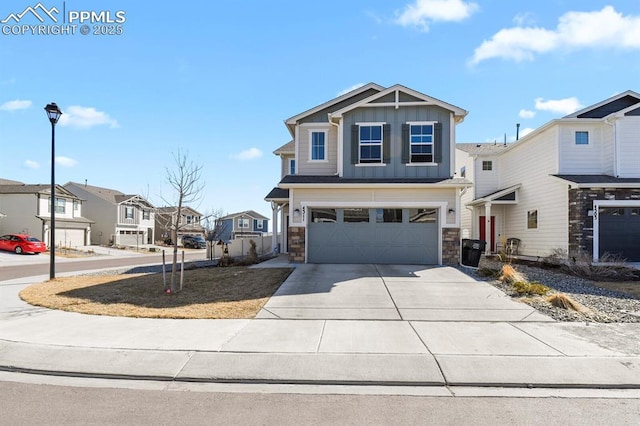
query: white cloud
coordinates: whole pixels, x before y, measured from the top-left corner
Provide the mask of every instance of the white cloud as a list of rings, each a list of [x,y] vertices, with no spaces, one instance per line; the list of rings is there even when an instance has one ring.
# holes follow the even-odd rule
[[[117,121],[104,112],[98,111],[92,107],[70,106],[64,110],[59,122],[60,125],[82,128],[89,128],[101,125],[107,125],[111,128],[115,128],[119,127]]]
[[[463,0],[415,0],[414,3],[408,4],[402,12],[396,12],[397,17],[395,22],[400,25],[417,27],[423,31],[428,31],[430,22],[456,22],[461,21],[471,16],[478,8],[478,4]]]
[[[27,160],[24,162],[24,166],[31,169],[36,169],[40,167],[39,163],[35,161],[31,160]]]
[[[519,136],[521,138],[534,131],[536,129],[532,128],[522,128],[524,129],[520,129]]]
[[[602,10],[590,12],[568,12],[561,16],[555,29],[547,29],[536,27],[523,27],[519,26],[498,31],[490,40],[485,40],[475,51],[470,63],[475,64],[487,59],[496,58],[510,59],[516,61],[533,60],[536,54],[542,54],[558,49],[603,48],[626,49],[640,49],[640,15],[636,16],[632,15],[625,16],[618,12],[611,6],[605,6]]]
[[[536,113],[535,111],[525,110],[526,109],[521,109],[519,112],[519,117],[523,118],[528,119],[535,117]]]
[[[236,154],[231,154],[231,158],[238,160],[245,161],[252,160],[260,158],[263,154],[261,150],[257,148],[253,147],[246,150],[244,150]]]
[[[584,107],[575,96],[568,98],[556,100],[543,100],[543,98],[535,98],[535,107],[537,110],[546,111],[563,114],[569,114],[574,112]]]
[[[357,83],[339,92],[338,92],[337,96],[341,96],[351,91],[359,88],[365,85],[365,83]]]
[[[28,100],[12,100],[14,101],[10,101],[3,103],[5,104],[0,105],[0,110],[11,111],[19,110],[28,108],[32,105],[32,101]]]
[[[55,163],[63,167],[72,167],[76,165],[77,165],[77,161],[71,158],[62,156],[57,156],[55,159]]]

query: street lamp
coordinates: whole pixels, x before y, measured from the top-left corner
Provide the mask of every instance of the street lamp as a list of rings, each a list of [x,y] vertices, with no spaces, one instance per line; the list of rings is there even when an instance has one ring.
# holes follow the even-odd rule
[[[62,112],[55,103],[50,103],[44,108],[51,124],[51,132],[52,136],[51,141],[51,191],[50,223],[50,242],[49,246],[50,254],[50,280],[55,279],[55,126],[62,114]]]

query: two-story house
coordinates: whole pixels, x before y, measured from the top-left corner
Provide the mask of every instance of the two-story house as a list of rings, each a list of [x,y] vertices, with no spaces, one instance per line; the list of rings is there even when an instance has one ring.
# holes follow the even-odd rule
[[[181,216],[178,227],[177,234],[178,241],[181,241],[182,235],[205,235],[205,230],[201,223],[202,218],[202,214],[189,206],[183,206],[181,209]],[[156,238],[165,241],[172,238],[172,231],[175,227],[177,212],[177,206],[158,207],[155,213],[155,234]]]
[[[273,208],[273,230],[282,222],[282,238],[278,240],[274,231],[274,245],[287,252],[291,261],[315,263],[375,263],[430,264],[456,263],[459,255],[460,195],[471,184],[463,179],[453,178],[455,166],[455,129],[468,113],[463,109],[400,85],[385,87],[371,83],[287,119],[284,123],[294,140],[274,151],[282,160],[280,183],[265,198]]]
[[[514,143],[505,145],[483,144],[457,144],[457,170],[473,182],[475,187],[464,195],[462,227],[471,237],[486,240],[491,251],[496,250],[494,242],[506,238],[520,239],[519,253],[524,256],[545,257],[558,248],[573,256],[581,252],[590,254],[594,262],[598,261],[605,253],[618,254],[630,261],[640,261],[640,93],[627,91],[559,119],[552,120]]]
[[[0,222],[0,234],[15,233],[23,233],[33,235],[50,245],[51,213],[51,186],[47,184],[0,184],[0,210],[5,216]],[[73,248],[88,245],[91,237],[92,221],[83,216],[84,201],[60,185],[56,185],[56,189],[54,205],[55,211],[55,246]]]
[[[91,243],[100,245],[109,244],[128,246],[135,246],[154,243],[155,207],[141,195],[127,195],[115,190],[79,183],[69,182],[63,186],[70,192],[87,201],[85,214],[95,222],[91,236]]]
[[[219,239],[226,241],[238,238],[245,238],[258,237],[268,233],[268,218],[252,210],[229,214],[220,218],[221,229]]]

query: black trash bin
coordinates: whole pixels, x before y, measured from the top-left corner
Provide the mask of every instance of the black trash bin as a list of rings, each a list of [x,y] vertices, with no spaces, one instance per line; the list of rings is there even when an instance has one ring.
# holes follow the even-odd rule
[[[485,251],[486,245],[486,241],[481,240],[463,239],[462,242],[461,265],[476,268],[478,267],[481,255]]]

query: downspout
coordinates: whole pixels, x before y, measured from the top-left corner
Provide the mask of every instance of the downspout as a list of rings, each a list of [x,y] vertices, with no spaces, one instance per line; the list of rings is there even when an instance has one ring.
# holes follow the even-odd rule
[[[340,124],[333,122],[331,118],[331,113],[328,113],[328,123],[336,127],[337,137],[337,168],[336,175],[341,177],[343,174],[343,166],[342,159],[343,155],[342,142],[342,135],[340,131]],[[328,151],[327,154],[328,156]]]

